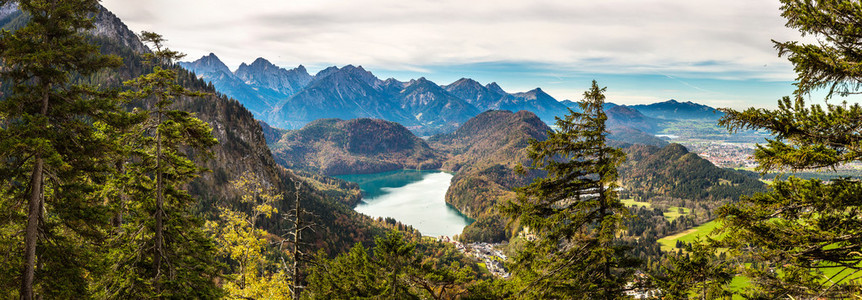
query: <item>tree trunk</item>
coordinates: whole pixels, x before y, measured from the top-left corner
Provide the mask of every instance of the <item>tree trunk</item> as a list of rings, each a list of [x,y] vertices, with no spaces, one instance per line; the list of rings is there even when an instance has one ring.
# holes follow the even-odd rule
[[[119,192],[120,196],[120,201],[119,206],[112,221],[114,228],[115,232],[119,232],[123,223],[123,213],[125,209],[125,206],[128,200],[127,195],[124,188]],[[115,167],[119,175],[124,173],[124,166],[122,161],[118,161],[115,163]]]
[[[296,190],[295,207],[294,234],[293,253],[294,258],[293,265],[293,274],[294,292],[293,299],[298,300],[300,295],[300,288],[298,268],[299,268],[298,262],[300,258],[300,254],[298,250],[301,237],[301,233],[302,229],[301,225],[301,214],[300,199],[299,194],[301,185],[295,185]]]
[[[605,195],[605,190],[603,186],[599,188],[600,206],[599,231],[604,230],[601,224],[603,223],[605,218],[608,216],[607,207],[607,202],[608,200]],[[611,257],[605,257],[603,268],[603,278],[604,282],[603,285],[607,284],[611,277],[610,266],[611,268]],[[611,289],[607,286],[605,286],[605,290],[604,292],[606,299],[613,299],[612,293]],[[606,249],[612,245],[611,240],[601,240],[602,247]],[[599,237],[603,239],[605,237]],[[600,182],[600,186],[602,185]]]
[[[156,139],[157,143],[156,154],[156,178],[157,184],[156,189],[157,195],[155,216],[156,220],[155,227],[154,271],[155,273],[154,280],[154,284],[157,293],[160,293],[160,284],[161,268],[163,256],[163,217],[164,213],[163,202],[163,179],[161,161],[161,139],[158,127],[162,122],[162,114],[161,107],[159,107],[158,117],[158,121],[156,129]]]
[[[25,242],[25,263],[22,275],[22,283],[20,289],[20,299],[28,300],[34,297],[33,285],[35,270],[36,251],[39,217],[41,213],[42,187],[43,161],[41,154],[37,154],[34,168],[31,176],[29,202],[28,221],[26,229]]]
[[[36,247],[40,217],[43,207],[42,189],[44,161],[41,153],[37,152],[35,158],[35,164],[31,176],[30,187],[30,193],[28,199],[28,221],[25,233],[25,264],[23,268],[21,285],[19,293],[21,299],[33,299],[34,295],[33,284],[35,272],[36,251]],[[43,88],[41,115],[47,115],[49,103],[49,97],[50,85],[44,85]]]

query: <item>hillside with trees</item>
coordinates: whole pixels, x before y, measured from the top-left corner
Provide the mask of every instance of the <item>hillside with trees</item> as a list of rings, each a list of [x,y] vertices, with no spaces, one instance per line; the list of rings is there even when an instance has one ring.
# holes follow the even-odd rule
[[[262,249],[272,259],[294,259],[271,241],[287,241],[292,220],[287,214],[299,204],[308,212],[303,222],[318,224],[299,239],[306,251],[322,250],[334,256],[358,242],[369,243],[387,227],[353,211],[340,199],[332,198],[277,165],[268,150],[259,124],[240,103],[217,94],[212,87],[171,63],[172,52],[138,53],[126,45],[139,43],[134,33],[99,30],[100,36],[62,26],[91,27],[84,15],[88,10],[108,12],[89,0],[58,7],[22,1],[20,8],[36,12],[55,9],[73,9],[74,13],[53,15],[28,20],[27,14],[14,13],[3,18],[3,28],[15,30],[0,35],[4,67],[0,135],[4,149],[19,149],[3,152],[1,202],[7,219],[0,226],[4,232],[43,232],[26,238],[23,234],[4,235],[2,253],[11,259],[4,261],[0,292],[10,298],[37,296],[58,297],[91,295],[87,283],[103,285],[115,296],[133,292],[138,296],[170,290],[175,297],[195,295],[208,298],[221,293],[220,288],[205,288],[207,282],[216,284],[215,277],[233,273],[234,258],[221,260],[225,265],[206,261],[214,258],[213,243],[202,223],[206,219],[221,219],[223,207],[249,213],[251,208],[240,200],[245,193],[229,183],[252,172],[257,182],[278,192],[270,214],[258,218],[253,227],[265,231],[266,242]],[[17,57],[71,61],[68,55],[91,58],[95,68],[89,72],[83,64],[66,64],[69,69],[50,73],[62,83],[52,84],[48,90],[78,102],[65,108],[54,97],[48,97],[48,107],[76,125],[56,125],[76,132],[55,134],[32,132],[61,152],[45,153],[41,172],[35,167],[40,164],[12,136],[20,136],[11,125],[26,118],[20,108],[39,109],[40,105],[21,105],[11,99],[31,99],[29,82],[15,79],[43,62],[21,60]],[[54,21],[52,17],[79,18],[74,22],[51,23],[66,36],[57,35],[58,41],[77,43],[56,48],[37,42],[50,56],[33,57],[23,44],[43,33],[28,25]],[[24,198],[23,189],[39,191],[43,189],[16,184],[27,174],[49,173],[52,179],[25,181],[44,183],[45,196]],[[188,91],[159,100],[142,93],[151,82],[168,86],[170,91]],[[98,29],[129,30],[112,15],[98,16]],[[111,263],[123,268],[134,266],[150,270],[138,275],[106,274]],[[138,76],[138,86],[127,86],[125,96],[109,89],[99,90],[91,86],[116,87]],[[156,266],[159,256],[141,256],[141,249],[156,249],[161,243],[162,271]],[[141,238],[121,234],[132,228],[149,228]],[[75,196],[81,203],[72,203],[57,195]],[[16,12],[16,4],[5,4],[4,11]],[[81,161],[70,156],[75,152],[90,158]],[[151,216],[164,215],[161,228]],[[140,54],[161,60],[149,64]],[[161,140],[162,154],[156,151],[156,142]],[[146,259],[136,262],[122,260],[135,257]],[[177,273],[182,264],[194,266]],[[133,41],[118,40],[118,37],[133,37]],[[154,191],[164,190],[163,196],[156,197]],[[28,205],[42,209],[27,211]],[[128,290],[129,285],[145,290]],[[89,140],[71,141],[79,136]],[[62,172],[48,171],[57,166]],[[111,56],[98,56],[98,50]],[[11,81],[23,88],[12,88]],[[106,280],[91,282],[92,277]],[[29,230],[27,224],[39,224]],[[185,239],[191,244],[177,243]]]
[[[798,76],[794,96],[781,98],[776,108],[721,109],[719,114],[702,105],[672,101],[649,106],[650,114],[605,103],[605,89],[593,81],[576,110],[569,110],[550,128],[544,123],[557,103],[539,89],[494,100],[502,91],[495,83],[484,86],[465,80],[444,89],[427,85],[406,97],[412,110],[462,105],[444,93],[472,96],[471,103],[500,106],[536,105],[547,108],[541,116],[525,111],[488,111],[468,120],[455,131],[424,140],[397,123],[372,119],[322,119],[288,132],[260,123],[240,102],[217,93],[213,86],[175,64],[183,55],[170,49],[162,35],[146,31],[136,36],[95,0],[0,1],[0,214],[0,299],[620,299],[649,297],[667,299],[854,299],[862,295],[862,180],[849,175],[827,179],[780,176],[766,187],[755,173],[719,168],[678,144],[613,142],[613,128],[629,128],[627,138],[647,140],[652,119],[676,114],[702,122],[715,119],[729,131],[762,130],[773,137],[754,151],[758,172],[817,171],[862,162],[862,104],[806,104],[821,89],[826,89],[826,100],[860,94],[862,7],[858,1],[781,0],[781,12],[789,27],[814,36],[816,43],[773,41],[780,55],[789,58]],[[461,243],[428,237],[390,217],[375,220],[351,210],[361,196],[357,185],[323,175],[382,171],[401,168],[442,169],[455,172],[445,201],[476,219],[461,235],[461,241],[506,241],[495,245]],[[711,236],[676,241],[672,251],[661,250],[658,237],[693,236],[685,230],[707,221]],[[241,77],[267,87],[278,83],[258,75],[267,70],[289,76],[261,60]],[[382,82],[363,71],[353,75],[379,94],[399,90],[397,81]],[[465,115],[445,115],[446,128],[461,122]]]
[[[287,168],[318,172],[327,175],[374,173],[402,169],[438,169],[441,164],[440,157],[423,140],[418,138],[403,126],[397,123],[382,120],[365,118],[348,120],[330,119],[321,119],[308,124],[301,129],[287,132],[272,147],[276,161]]]
[[[505,230],[506,219],[500,217],[497,211],[497,205],[514,199],[513,188],[527,184],[532,177],[515,174],[514,169],[520,164],[528,164],[527,147],[531,139],[545,140],[549,127],[533,113],[526,111],[513,112],[492,110],[483,113],[469,120],[453,133],[434,136],[428,140],[431,146],[449,155],[443,167],[456,173],[446,194],[446,201],[476,221],[464,229],[461,238],[466,241],[501,241],[507,239],[508,235]]]
[[[683,146],[676,144],[670,144],[662,148],[645,145],[632,145],[624,149],[627,155],[627,160],[620,168],[621,180],[627,194],[638,200],[648,199],[659,196],[687,199],[704,202],[718,202],[722,200],[731,201],[739,200],[740,195],[748,195],[766,191],[766,185],[759,181],[759,176],[755,173],[717,167],[708,161],[689,151]]]

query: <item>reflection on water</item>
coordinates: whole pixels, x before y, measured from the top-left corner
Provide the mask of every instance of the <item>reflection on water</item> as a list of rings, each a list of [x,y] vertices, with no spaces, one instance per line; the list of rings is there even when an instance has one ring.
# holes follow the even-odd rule
[[[473,221],[462,215],[455,209],[445,203],[445,195],[453,175],[438,171],[426,171],[402,170],[372,174],[342,175],[338,178],[358,183],[364,194],[363,201],[356,206],[355,210],[375,218],[380,217],[391,217],[401,222],[412,226],[420,231],[423,235],[432,236],[460,234],[464,227]]]

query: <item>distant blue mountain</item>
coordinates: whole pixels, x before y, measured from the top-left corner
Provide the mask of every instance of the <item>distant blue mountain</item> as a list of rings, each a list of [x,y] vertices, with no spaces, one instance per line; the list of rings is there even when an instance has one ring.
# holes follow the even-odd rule
[[[575,111],[580,111],[580,109],[579,102],[573,101],[568,99],[566,100],[561,101],[562,104],[569,108],[570,108]],[[619,105],[610,102],[606,102],[605,104],[604,102],[603,108],[606,112],[607,111],[614,107],[618,106]]]
[[[479,110],[484,111],[493,109],[496,110],[500,109],[500,102],[507,98],[513,97],[507,93],[494,82],[484,86],[475,80],[467,78],[462,78],[442,88],[448,92],[455,96],[460,98],[475,106]]]
[[[219,92],[237,100],[241,103],[259,119],[266,120],[263,116],[272,111],[278,102],[290,96],[308,84],[312,78],[302,66],[292,70],[286,70],[275,66],[260,57],[251,65],[242,64],[236,73],[230,71],[228,67],[214,54],[211,53],[193,62],[179,62],[180,66],[195,73],[199,77],[211,83]]]
[[[345,120],[359,118],[374,118],[397,122],[409,128],[422,125],[418,120],[392,100],[392,96],[385,92],[384,83],[362,68],[349,65],[342,68],[328,68],[318,73],[309,85],[294,95],[281,102],[265,116],[266,122],[274,126],[290,129],[297,129],[315,120],[325,118],[339,118]]]
[[[717,120],[722,117],[725,113],[716,110],[716,109],[705,105],[694,103],[689,101],[685,102],[680,102],[673,99],[667,101],[658,103],[637,105],[630,106],[646,116],[654,118],[670,120],[681,120],[685,119],[692,120],[707,120],[712,121]]]
[[[317,119],[328,118],[352,119],[359,118],[374,118],[398,122],[420,136],[453,131],[469,119],[487,110],[531,111],[548,124],[553,124],[555,116],[563,116],[568,113],[567,107],[579,112],[577,102],[566,100],[561,102],[539,88],[519,93],[508,93],[494,82],[484,85],[472,79],[462,78],[450,84],[441,86],[424,78],[403,82],[393,79],[382,80],[360,66],[328,67],[311,76],[302,64],[294,69],[281,68],[260,57],[250,64],[241,64],[237,70],[232,72],[215,54],[210,54],[192,62],[183,62],[179,64],[212,84],[220,92],[239,101],[259,119],[275,127],[290,129],[297,129]],[[713,108],[689,102],[682,103],[671,100],[666,102],[628,107],[651,119],[717,119],[721,115],[713,113]],[[649,132],[655,132],[655,127],[635,122],[626,126]],[[604,110],[608,111],[618,105],[606,102]]]

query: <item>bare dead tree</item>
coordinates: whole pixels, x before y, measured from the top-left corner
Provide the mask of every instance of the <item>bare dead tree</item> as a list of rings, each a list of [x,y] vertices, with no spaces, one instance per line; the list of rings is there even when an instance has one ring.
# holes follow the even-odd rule
[[[313,220],[317,218],[317,215],[305,209],[301,205],[301,199],[300,194],[302,186],[302,182],[298,179],[294,181],[295,192],[294,207],[286,215],[287,219],[292,221],[291,227],[286,234],[286,238],[280,242],[279,250],[282,252],[282,248],[285,243],[292,244],[292,250],[291,252],[293,260],[292,264],[290,268],[282,255],[281,259],[283,268],[288,271],[293,282],[290,287],[294,299],[299,300],[301,292],[305,287],[301,285],[300,272],[300,262],[304,260],[306,255],[303,249],[311,244],[302,241],[302,233],[307,230],[314,232],[314,227],[319,226]]]

